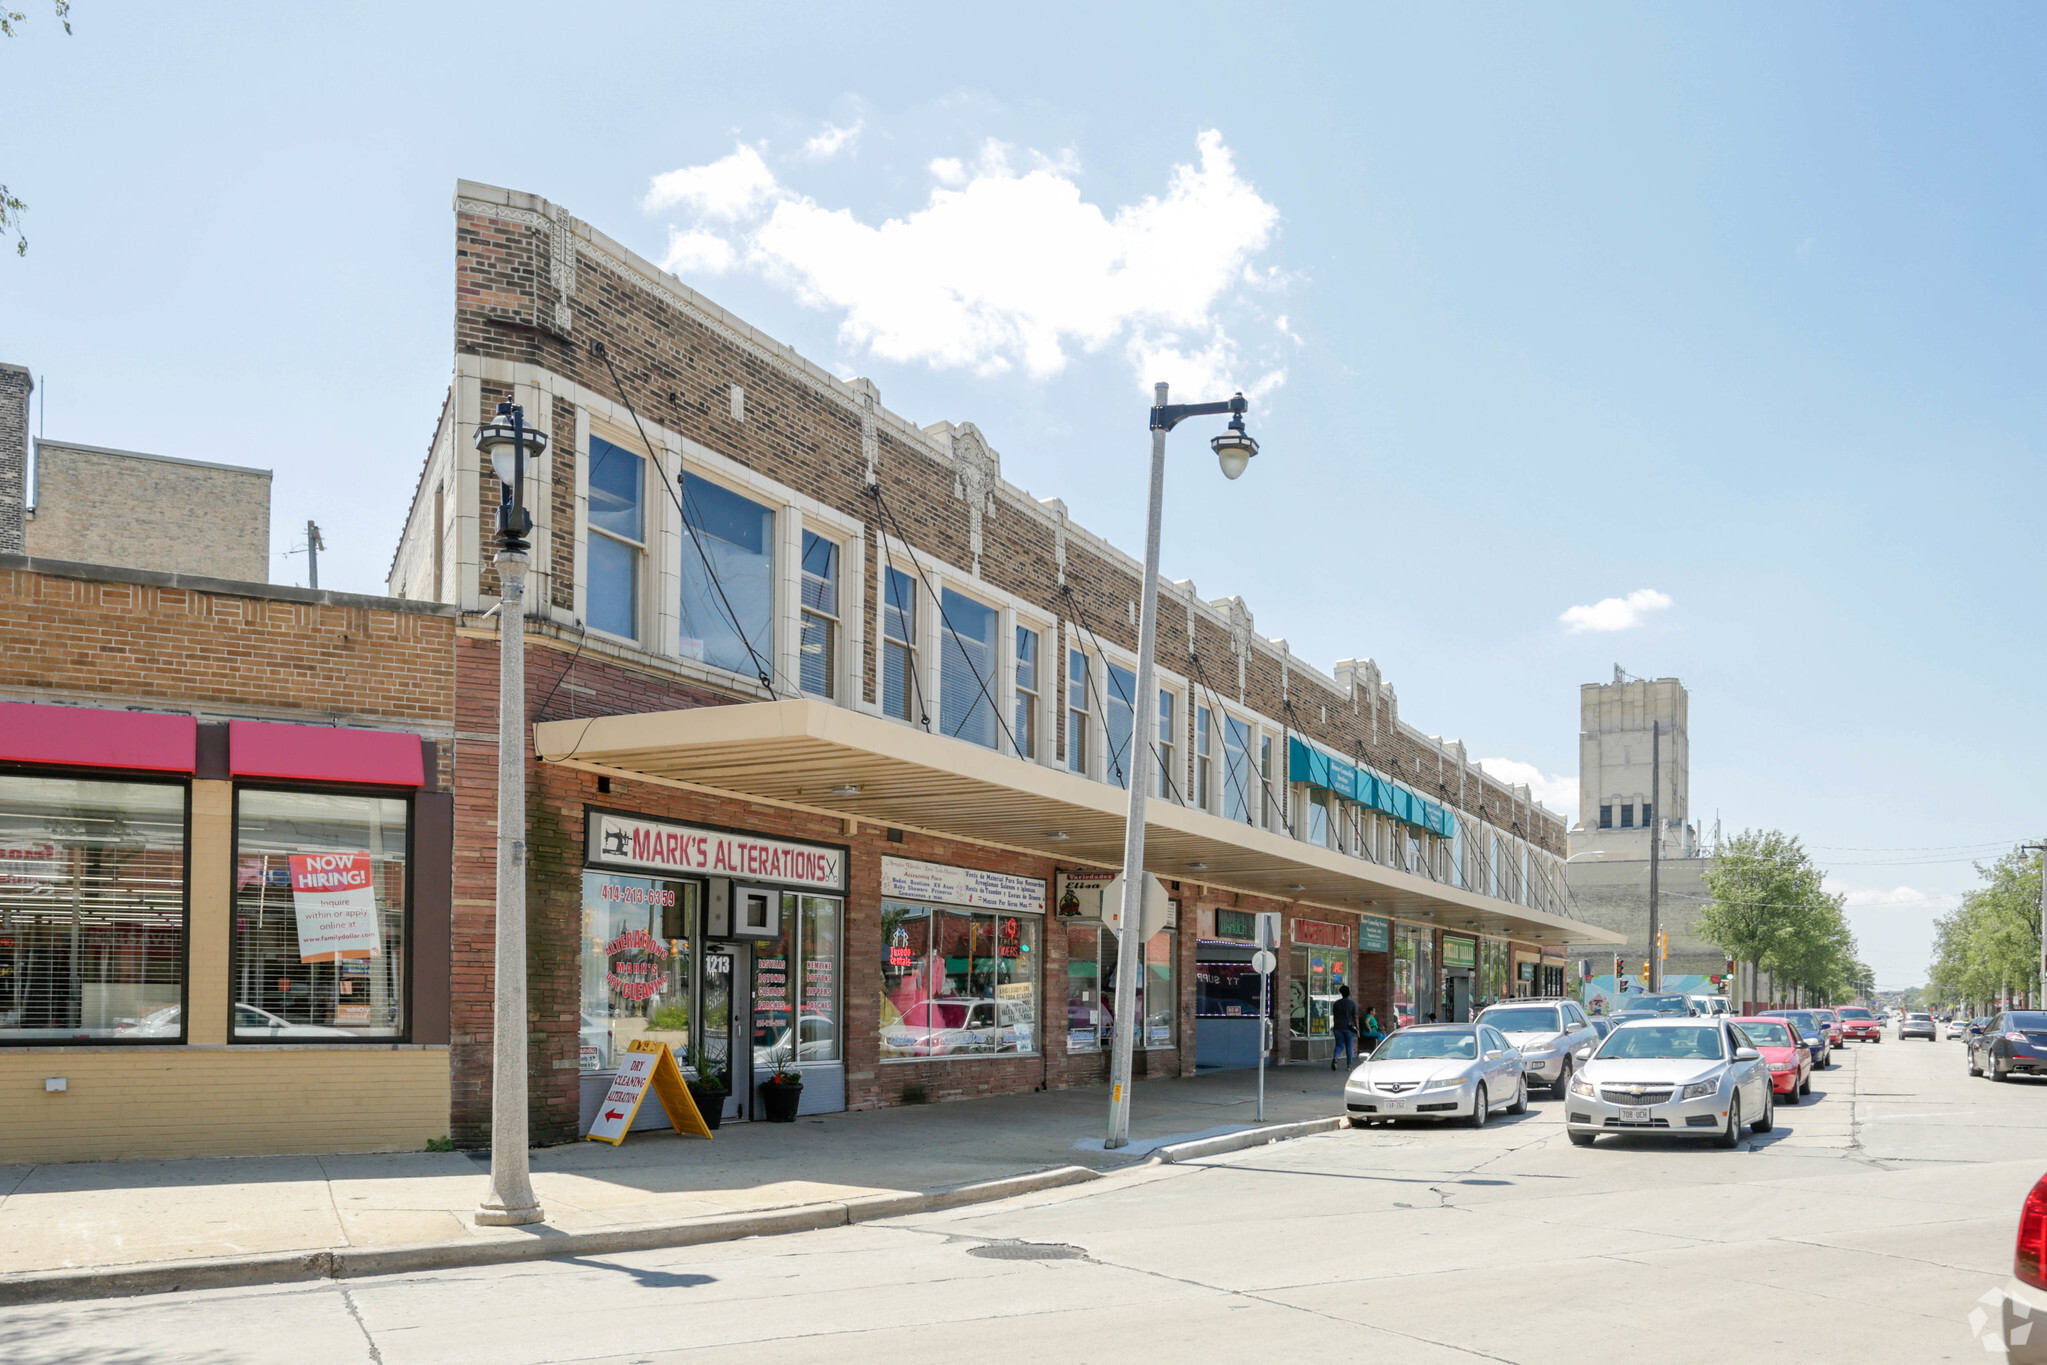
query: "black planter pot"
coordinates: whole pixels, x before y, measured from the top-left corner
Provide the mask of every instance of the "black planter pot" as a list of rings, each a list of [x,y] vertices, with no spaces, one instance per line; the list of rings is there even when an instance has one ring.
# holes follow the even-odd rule
[[[770,1122],[790,1123],[795,1121],[803,1088],[801,1083],[789,1084],[766,1082],[760,1088],[763,1102],[764,1118]]]
[[[719,1129],[722,1116],[723,1104],[728,1093],[723,1087],[713,1088],[690,1084],[688,1088],[690,1096],[708,1128],[714,1130]]]

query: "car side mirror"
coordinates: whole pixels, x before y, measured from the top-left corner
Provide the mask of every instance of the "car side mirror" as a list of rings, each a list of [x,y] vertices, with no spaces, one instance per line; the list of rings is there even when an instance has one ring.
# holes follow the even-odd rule
[[[1760,1059],[1760,1054],[1758,1050],[1752,1047],[1740,1047],[1735,1052],[1734,1059],[1738,1061],[1751,1061]]]
[[[1588,1060],[1592,1053],[1593,1049],[1591,1045],[1587,1044],[1576,1049],[1573,1055],[1576,1059],[1581,1061]]]
[[[1508,1054],[1503,1050],[1496,1049],[1487,1052],[1486,1057],[1489,1060],[1497,1060],[1503,1058]]]

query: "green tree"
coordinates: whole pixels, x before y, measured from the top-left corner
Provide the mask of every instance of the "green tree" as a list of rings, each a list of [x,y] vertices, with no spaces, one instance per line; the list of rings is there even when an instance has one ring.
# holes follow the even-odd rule
[[[1937,920],[1929,993],[1937,999],[1984,1010],[2006,993],[2037,994],[2041,941],[2040,902],[2042,872],[2039,856],[2015,848],[1992,865],[1976,865],[1981,884],[1965,894],[1958,908]]]
[[[1824,873],[1814,865],[1797,838],[1778,831],[1747,830],[1726,842],[1705,879],[1712,900],[1702,909],[1700,932],[1737,959],[1767,971],[1777,983],[1792,985],[1820,1000],[1843,999],[1866,991],[1872,974],[1859,960],[1857,946],[1843,909],[1842,897],[1823,890]]]
[[[25,256],[27,248],[27,241],[20,222],[27,209],[26,203],[13,194],[6,183],[0,181],[0,240],[10,233],[16,237],[17,256]],[[25,23],[26,15],[22,12],[0,8],[0,36],[11,37],[17,36],[17,27]],[[71,0],[52,0],[55,14],[67,35],[72,32],[69,16]]]

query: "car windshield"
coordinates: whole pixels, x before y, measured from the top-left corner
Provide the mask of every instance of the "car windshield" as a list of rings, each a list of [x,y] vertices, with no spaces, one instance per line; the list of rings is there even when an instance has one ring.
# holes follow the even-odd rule
[[[1757,1046],[1794,1046],[1795,1042],[1787,1025],[1779,1021],[1745,1021],[1738,1025]]]
[[[1911,1013],[1906,1016],[1908,1020],[1915,1022],[1931,1022],[1931,1016],[1926,1013]]]
[[[1815,1025],[1815,1020],[1810,1012],[1802,1011],[1783,1011],[1774,1013],[1768,1017],[1782,1018],[1795,1024],[1807,1031],[1811,1031]]]
[[[1638,1024],[1616,1029],[1597,1052],[1596,1059],[1682,1059],[1717,1060],[1723,1057],[1719,1029],[1715,1027]]]
[[[1643,995],[1629,1003],[1632,1010],[1661,1012],[1672,1011],[1685,1014],[1691,1007],[1689,998],[1680,994]]]
[[[1557,1012],[1554,1008],[1534,1007],[1513,1007],[1490,1010],[1481,1015],[1482,1022],[1503,1032],[1514,1033],[1557,1032],[1560,1028]]]
[[[1469,1060],[1476,1058],[1476,1036],[1469,1032],[1422,1030],[1396,1033],[1385,1040],[1373,1054],[1372,1060],[1448,1059]]]
[[[1856,1007],[1847,1007],[1838,1011],[1841,1018],[1855,1020],[1870,1020],[1874,1018],[1872,1012],[1867,1009]]]

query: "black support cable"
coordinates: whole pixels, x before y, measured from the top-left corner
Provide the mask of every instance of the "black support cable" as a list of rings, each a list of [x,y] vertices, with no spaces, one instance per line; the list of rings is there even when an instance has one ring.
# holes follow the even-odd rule
[[[1071,600],[1076,615],[1075,619],[1093,643],[1096,655],[1101,657],[1119,696],[1132,710],[1133,744],[1136,737],[1138,709],[1133,698],[1124,695],[1121,686],[1116,680],[1098,636],[1088,621],[1077,594],[1073,592],[1070,584],[1062,584],[1059,590]],[[1177,803],[1182,803],[1180,794],[1153,734],[1145,740],[1151,749],[1168,786],[1170,798]],[[1089,668],[1087,677],[1092,691],[1093,670]],[[1102,712],[1106,729],[1106,707],[1104,702]],[[1120,763],[1117,767],[1119,777],[1122,772]]]
[[[1227,720],[1228,710],[1210,682],[1206,679],[1199,653],[1190,647],[1189,656],[1194,665],[1195,676],[1201,688],[1208,694],[1212,711]],[[1260,771],[1259,778],[1261,795],[1265,803],[1278,812],[1282,826],[1290,837],[1294,837],[1294,830],[1284,802],[1273,795],[1270,783]],[[1225,779],[1228,775],[1227,746],[1225,741]],[[1247,753],[1247,763],[1252,761]]]

